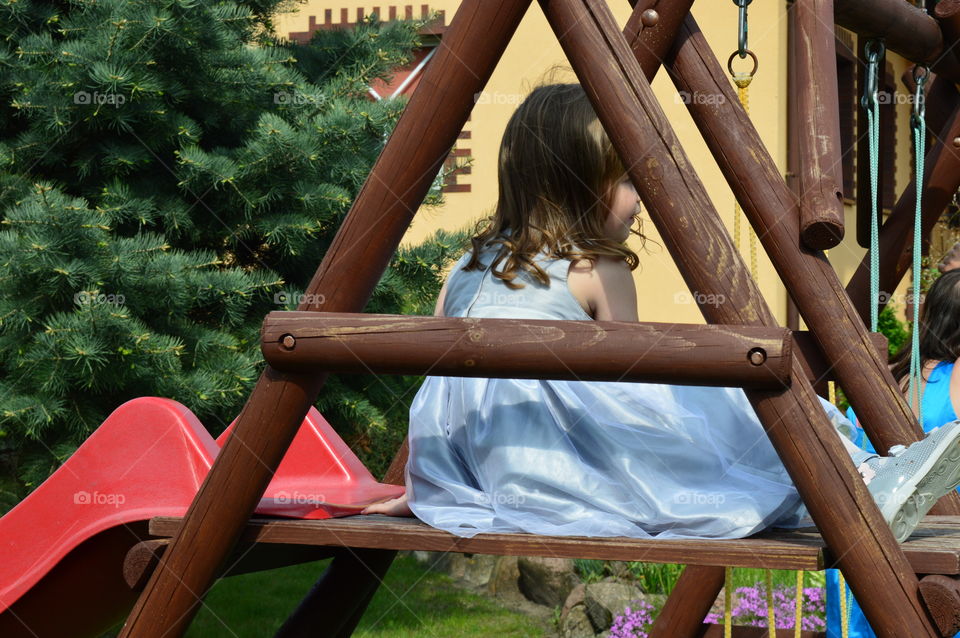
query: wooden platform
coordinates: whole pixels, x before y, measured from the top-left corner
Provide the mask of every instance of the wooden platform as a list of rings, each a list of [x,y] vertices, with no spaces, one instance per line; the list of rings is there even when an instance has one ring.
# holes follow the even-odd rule
[[[417,519],[392,517],[381,515],[361,515],[317,521],[258,518],[250,519],[241,542],[272,543],[291,545],[341,546],[403,550],[448,551],[481,554],[558,557],[797,570],[819,570],[833,566],[834,561],[816,528],[776,531],[738,540],[646,540],[621,537],[541,536],[530,534],[478,534],[472,538],[462,538],[428,526]],[[928,516],[910,539],[902,544],[908,560],[917,574],[960,574],[960,516]],[[173,537],[181,524],[180,518],[160,517],[150,520],[150,534],[159,537]]]

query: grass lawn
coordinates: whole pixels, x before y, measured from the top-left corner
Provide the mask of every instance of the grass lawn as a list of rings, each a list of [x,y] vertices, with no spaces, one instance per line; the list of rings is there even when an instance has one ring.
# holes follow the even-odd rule
[[[395,560],[354,634],[358,638],[470,637],[529,638],[545,636],[544,628],[537,620],[501,608],[495,601],[458,589],[447,576],[427,571],[410,556],[401,556]],[[272,636],[324,569],[328,561],[312,563],[229,578],[218,582],[208,594],[205,607],[198,613],[187,634],[187,638],[263,638]],[[317,636],[323,635],[322,628],[318,628]]]

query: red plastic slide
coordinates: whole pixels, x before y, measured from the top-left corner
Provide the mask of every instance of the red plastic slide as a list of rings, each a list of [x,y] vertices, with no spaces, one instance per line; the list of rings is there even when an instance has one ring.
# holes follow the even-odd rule
[[[54,474],[0,520],[0,637],[97,638],[123,618],[138,597],[123,580],[122,566],[127,550],[148,537],[147,521],[156,516],[182,516],[188,508],[229,431],[215,441],[188,408],[172,400],[147,396],[122,404]],[[319,413],[312,407],[256,510],[258,514],[315,519],[353,515],[369,503],[403,494],[404,487],[378,483]]]

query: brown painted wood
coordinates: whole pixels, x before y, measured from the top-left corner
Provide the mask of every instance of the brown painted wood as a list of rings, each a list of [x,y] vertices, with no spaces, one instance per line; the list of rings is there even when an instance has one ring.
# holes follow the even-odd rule
[[[940,0],[935,7],[933,13],[940,25],[947,43],[952,45],[960,40],[960,0]]]
[[[883,453],[896,442],[908,443],[920,439],[924,434],[889,372],[886,354],[871,346],[871,340],[861,318],[823,253],[798,246],[799,228],[796,197],[786,185],[751,121],[740,105],[723,70],[693,19],[689,17],[676,47],[665,61],[679,90],[722,96],[707,107],[693,100],[688,108],[773,263],[826,356],[835,366],[837,378],[857,412],[859,420],[877,449]],[[953,509],[939,513],[960,512],[960,500],[952,494],[945,497],[937,507],[947,505]]]
[[[772,315],[748,273],[716,211],[606,5],[598,0],[539,0],[544,12],[650,213],[652,219],[691,291],[723,294],[727,303],[700,307],[708,322],[776,325]],[[917,579],[850,460],[799,365],[795,363],[791,388],[780,394],[750,390],[746,393],[829,546],[841,556],[842,568],[873,626],[886,635],[935,636],[935,630],[917,594]],[[878,354],[870,345],[861,321],[858,331],[842,324],[828,327],[845,343],[845,350],[863,348],[875,360]],[[799,232],[793,238],[771,247],[770,253],[798,254]],[[816,293],[817,304],[833,307],[840,305],[833,299],[823,304],[822,290]],[[748,152],[758,153],[763,147],[744,146]],[[710,117],[721,123],[713,104]],[[860,383],[872,371],[860,371]],[[804,427],[784,426],[800,421]],[[722,121],[723,127],[737,123]]]
[[[789,382],[792,346],[791,332],[781,328],[630,322],[476,318],[304,312],[272,312],[266,318],[261,333],[261,349],[269,365],[283,371],[395,374],[515,378],[654,382],[691,385],[752,387],[778,390]]]
[[[687,564],[684,569],[661,611],[657,616],[649,632],[650,638],[674,638],[679,636],[698,638],[703,635],[708,626],[703,621],[724,585],[725,575],[725,568]]]
[[[835,23],[866,38],[883,38],[887,48],[898,53],[912,62],[930,64],[935,72],[956,82],[960,82],[960,62],[945,40],[937,21],[921,9],[903,0],[835,0]]]
[[[322,520],[267,519],[251,518],[242,536],[243,543],[275,543],[400,550],[444,551],[500,555],[535,556],[671,563],[688,563],[701,565],[814,570],[822,569],[824,543],[815,536],[799,536],[796,541],[779,536],[774,540],[753,539],[709,540],[638,539],[621,537],[550,536],[519,533],[502,534],[482,533],[467,539],[429,526],[417,519],[372,514]],[[151,533],[157,536],[171,536],[180,528],[182,518],[159,517],[150,520]]]
[[[801,238],[807,246],[815,250],[824,250],[838,245],[844,236],[843,180],[841,175],[842,159],[840,145],[840,128],[835,36],[833,25],[834,0],[796,0],[791,9],[795,18],[794,58],[796,65],[796,95],[798,111],[797,127],[799,148],[800,226]]]
[[[938,220],[960,186],[960,149],[952,144],[952,140],[960,135],[960,108],[955,108],[952,118],[945,124],[934,139],[946,141],[936,143],[926,154],[925,182],[922,205],[922,220],[921,237],[928,238]],[[894,209],[881,228],[879,239],[880,254],[879,289],[888,293],[881,295],[881,309],[885,306],[908,270],[912,261],[913,224],[916,205],[916,184],[913,178],[898,201]],[[868,252],[845,288],[861,316],[869,317],[869,275],[870,257]]]
[[[960,629],[960,583],[957,578],[936,574],[923,577],[919,585],[921,594],[931,613],[943,637],[953,637]]]
[[[474,96],[482,90],[530,4],[530,0],[465,0],[460,6],[435,55],[310,284],[300,310],[360,311],[365,305],[474,106]],[[152,576],[120,635],[124,638],[173,638],[183,635],[201,599],[230,552],[325,380],[323,376],[287,375],[268,368],[262,374],[237,423],[189,509],[183,527]],[[379,583],[372,573],[366,579],[374,590]],[[344,608],[342,618],[353,618],[355,609]]]
[[[244,544],[240,543],[227,562],[227,566],[221,577],[227,577],[322,560],[331,557],[338,551],[336,548],[277,544]],[[123,577],[128,586],[135,591],[142,591],[171,541],[169,538],[147,540],[137,544],[128,551],[123,564]]]
[[[672,563],[711,567],[742,567],[816,570],[837,567],[836,553],[829,549],[817,529],[813,527],[790,530],[770,530],[745,539],[653,540],[619,537],[546,536],[520,533],[500,534],[482,533],[466,539],[429,526],[417,519],[373,514],[318,520],[252,518],[247,524],[241,538],[244,545],[254,543],[401,550],[445,551],[500,555],[539,556]],[[927,516],[911,537],[900,545],[910,564],[910,573],[960,575],[960,517]],[[159,537],[170,537],[179,531],[183,518],[157,517],[150,520],[150,534]]]

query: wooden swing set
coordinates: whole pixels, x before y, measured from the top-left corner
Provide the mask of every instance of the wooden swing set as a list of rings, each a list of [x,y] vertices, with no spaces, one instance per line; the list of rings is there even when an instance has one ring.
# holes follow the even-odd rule
[[[532,0],[464,0],[430,65],[323,260],[298,311],[269,313],[261,341],[268,364],[185,517],[153,519],[149,530],[157,539],[138,546],[143,590],[120,636],[127,638],[169,638],[183,635],[210,584],[223,573],[238,543],[284,565],[299,551],[335,557],[326,573],[277,635],[349,637],[399,549],[682,563],[687,565],[650,635],[673,638],[705,635],[704,618],[724,583],[725,566],[814,570],[840,568],[873,628],[884,638],[952,636],[960,626],[960,497],[948,495],[907,542],[898,544],[842,446],[814,392],[813,383],[829,377],[840,383],[877,451],[921,439],[922,431],[888,370],[885,346],[868,331],[868,256],[846,289],[822,253],[843,235],[842,196],[834,167],[840,165],[838,110],[817,106],[837,104],[834,23],[872,39],[937,74],[928,94],[929,124],[942,141],[927,152],[921,222],[925,238],[960,185],[960,58],[960,0],[941,0],[933,17],[902,0],[796,0],[799,169],[791,190],[766,149],[690,12],[692,0],[630,0],[634,11],[622,32],[602,0],[538,0],[691,292],[725,298],[725,303],[700,306],[708,326],[381,316],[360,314],[427,192]],[[741,540],[653,540],[497,534],[460,538],[411,519],[371,515],[312,521],[250,517],[330,371],[651,381],[742,386],[817,525],[817,530],[768,533]],[[662,64],[682,93],[720,95],[725,99],[688,101],[688,109],[810,331],[797,333],[778,326],[649,86]],[[911,183],[881,230],[880,290],[893,290],[906,272],[916,198]],[[407,453],[405,440],[382,482],[402,486]]]

